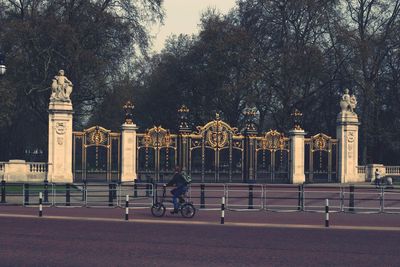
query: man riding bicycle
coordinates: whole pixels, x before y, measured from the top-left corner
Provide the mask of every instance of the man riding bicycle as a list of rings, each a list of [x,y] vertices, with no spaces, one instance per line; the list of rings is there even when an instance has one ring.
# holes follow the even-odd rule
[[[181,172],[181,170],[180,166],[176,166],[174,175],[170,181],[166,184],[163,186],[176,186],[175,188],[171,190],[171,192],[173,196],[172,201],[173,201],[174,209],[171,213],[171,214],[175,214],[179,212],[179,207],[178,198],[181,203],[185,201],[182,197],[182,195],[186,193],[188,188],[187,186],[188,184],[187,180],[184,177]]]

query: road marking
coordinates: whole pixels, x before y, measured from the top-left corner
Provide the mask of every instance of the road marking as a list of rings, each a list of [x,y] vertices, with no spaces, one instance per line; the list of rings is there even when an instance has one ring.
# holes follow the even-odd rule
[[[153,219],[155,220],[147,219],[130,219],[128,222],[122,219],[110,218],[79,217],[55,216],[51,216],[39,217],[34,215],[14,214],[8,214],[0,213],[0,217],[11,218],[31,218],[43,220],[59,220],[82,221],[94,221],[109,222],[132,223],[140,223],[163,224],[170,224],[174,225],[178,224],[183,225],[212,225],[222,227],[248,227],[271,228],[282,228],[305,229],[323,229],[329,231],[330,229],[341,230],[348,230],[371,231],[393,231],[397,232],[400,231],[400,227],[392,227],[370,226],[342,226],[338,225],[327,228],[323,225],[299,224],[285,224],[263,223],[252,223],[230,222],[226,222],[222,226],[219,222],[215,222],[180,220],[161,220]]]

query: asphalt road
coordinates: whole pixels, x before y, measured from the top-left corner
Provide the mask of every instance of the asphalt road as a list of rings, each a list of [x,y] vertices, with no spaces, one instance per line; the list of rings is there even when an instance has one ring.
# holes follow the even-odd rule
[[[232,224],[220,225],[206,221],[185,220],[168,217],[159,221],[145,222],[116,220],[112,218],[102,218],[94,216],[89,219],[78,217],[71,219],[53,216],[45,218],[12,216],[0,216],[0,266],[400,266],[400,232],[399,228],[388,230],[370,230],[374,228],[328,229],[297,225],[297,227],[258,225],[254,223],[244,223],[240,226]],[[397,214],[394,221],[399,222]]]

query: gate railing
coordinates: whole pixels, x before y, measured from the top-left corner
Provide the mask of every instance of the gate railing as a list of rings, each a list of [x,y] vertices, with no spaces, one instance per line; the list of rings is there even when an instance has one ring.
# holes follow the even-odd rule
[[[308,184],[296,185],[235,184],[220,184],[192,183],[189,188],[187,196],[198,209],[215,210],[220,209],[221,199],[225,195],[227,209],[236,210],[294,211],[325,212],[325,199],[329,199],[331,212],[377,213],[400,213],[400,186],[376,188],[370,185],[312,185]],[[43,193],[43,204],[48,206],[65,207],[124,207],[126,194],[130,199],[130,208],[149,208],[157,199],[163,184],[139,183],[74,184],[43,183],[39,184],[17,183],[8,183],[3,180],[0,184],[0,205],[11,205],[36,206],[39,202],[39,192]]]

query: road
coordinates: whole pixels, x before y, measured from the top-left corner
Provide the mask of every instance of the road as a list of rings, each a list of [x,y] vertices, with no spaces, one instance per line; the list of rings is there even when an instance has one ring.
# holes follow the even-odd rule
[[[129,221],[123,221],[123,209],[51,208],[44,209],[44,217],[38,218],[36,208],[8,207],[0,207],[0,266],[190,266],[400,266],[400,256],[398,250],[400,243],[400,215],[374,214],[369,215],[349,214],[332,214],[332,227],[328,229],[323,227],[323,214],[311,213],[267,213],[263,212],[227,213],[225,226],[218,224],[218,212],[200,211],[192,221],[170,216],[155,220],[147,210],[133,210]]]

